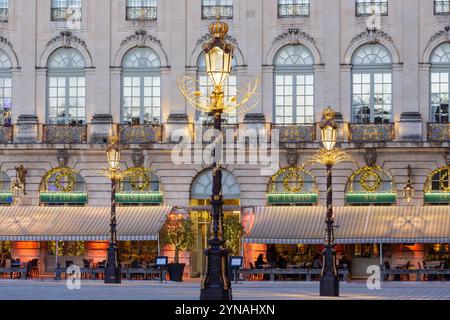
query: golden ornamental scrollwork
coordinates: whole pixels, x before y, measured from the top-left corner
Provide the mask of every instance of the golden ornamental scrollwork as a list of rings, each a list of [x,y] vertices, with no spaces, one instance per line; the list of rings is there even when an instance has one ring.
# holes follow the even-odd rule
[[[133,167],[135,168],[130,168],[124,171],[121,176],[122,180],[125,179],[129,179],[130,186],[131,186],[133,191],[138,192],[142,192],[147,191],[150,185],[151,181],[151,170],[147,168],[141,167]]]
[[[449,182],[450,174],[450,166],[445,166],[432,171],[427,177],[426,183],[424,189],[425,193],[437,192],[450,193],[450,180]],[[439,190],[433,189],[433,181],[438,182]]]
[[[281,168],[276,174],[272,176],[271,181],[270,193],[279,193],[281,192],[290,194],[294,194],[303,192],[310,193],[316,193],[318,192],[315,181],[314,176],[309,172],[301,168],[295,167]],[[306,184],[308,175],[311,183],[311,190],[305,190]],[[277,190],[277,183],[280,187],[282,185],[283,190]]]
[[[45,191],[49,191],[50,184],[54,184],[57,190],[58,191],[68,193],[66,192],[71,192],[75,191],[75,187],[77,178],[77,172],[73,168],[67,167],[58,167],[54,168],[47,172],[43,179]]]
[[[382,168],[378,166],[367,166],[357,170],[351,175],[349,179],[349,183],[348,192],[354,192],[354,184],[359,184],[362,191],[368,193],[387,192],[391,192],[395,189],[393,187],[394,185],[393,178],[391,174]],[[390,190],[380,190],[383,186],[383,181],[388,180],[390,184]]]

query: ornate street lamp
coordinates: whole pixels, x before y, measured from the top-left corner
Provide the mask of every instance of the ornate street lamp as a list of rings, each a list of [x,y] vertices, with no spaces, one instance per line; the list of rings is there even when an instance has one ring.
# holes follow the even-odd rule
[[[105,283],[120,284],[121,282],[121,269],[119,265],[118,258],[117,238],[116,221],[116,192],[117,182],[121,179],[120,166],[120,148],[118,144],[118,136],[111,136],[109,139],[109,143],[107,149],[107,157],[109,168],[106,174],[111,181],[111,207],[110,230],[110,240],[107,255],[107,263],[105,269]]]
[[[319,163],[326,166],[327,174],[327,194],[325,230],[325,247],[323,253],[323,268],[320,277],[320,296],[339,296],[339,279],[336,264],[336,257],[334,238],[333,194],[332,191],[332,172],[333,166],[341,162],[348,161],[354,161],[351,156],[342,151],[335,148],[337,140],[338,127],[334,120],[335,116],[334,110],[329,106],[324,112],[323,121],[320,127],[321,131],[321,139],[324,148],[312,157],[307,163]]]
[[[229,28],[226,22],[221,22],[219,16],[209,27],[211,38],[203,47],[205,54],[207,73],[214,87],[211,96],[205,96],[198,90],[199,86],[197,80],[187,76],[183,76],[178,79],[178,84],[180,91],[191,105],[200,111],[212,115],[214,119],[214,129],[219,132],[222,139],[222,114],[236,110],[240,113],[244,113],[256,106],[256,91],[258,84],[258,80],[248,85],[247,90],[237,90],[236,96],[230,97],[224,97],[224,86],[231,72],[231,64],[233,57],[234,47],[226,38]],[[228,251],[224,249],[223,228],[222,172],[220,156],[213,150],[212,154],[214,161],[212,167],[213,183],[211,200],[212,210],[211,237],[208,242],[209,248],[204,252],[207,260],[206,272],[203,278],[201,288],[200,300],[232,300],[232,294],[231,283],[228,272]]]

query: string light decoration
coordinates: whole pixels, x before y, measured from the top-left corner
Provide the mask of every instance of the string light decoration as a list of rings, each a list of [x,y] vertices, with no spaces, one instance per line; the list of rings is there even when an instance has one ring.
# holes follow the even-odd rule
[[[355,171],[349,178],[349,184],[346,192],[350,193],[356,191],[358,192],[363,191],[367,193],[390,193],[395,191],[393,178],[391,174],[379,166],[365,166]],[[389,190],[384,189],[385,183],[389,183]],[[355,184],[359,185],[362,190],[355,190]]]
[[[425,193],[439,192],[446,193],[450,193],[450,166],[445,166],[432,171],[427,177],[426,183],[424,189]]]
[[[53,184],[58,191],[63,192],[73,192],[76,184],[77,177],[77,173],[73,168],[67,167],[59,167],[49,170],[43,178],[44,184],[44,191],[50,191],[50,185]]]

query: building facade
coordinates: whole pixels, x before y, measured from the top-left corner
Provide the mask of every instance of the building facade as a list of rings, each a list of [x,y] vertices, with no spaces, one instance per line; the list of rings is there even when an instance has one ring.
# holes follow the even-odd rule
[[[229,39],[236,47],[232,73],[225,93],[231,97],[251,78],[260,77],[259,102],[247,115],[231,114],[226,116],[227,126],[234,129],[263,128],[268,136],[277,128],[281,142],[269,151],[280,154],[275,172],[263,174],[259,164],[228,164],[226,189],[229,211],[243,212],[245,222],[256,212],[252,207],[297,205],[300,211],[325,206],[326,171],[318,165],[302,170],[301,166],[320,146],[319,124],[326,106],[334,107],[340,127],[340,147],[353,156],[355,162],[342,164],[335,167],[333,193],[336,206],[369,207],[377,206],[414,207],[434,206],[449,214],[450,131],[448,109],[450,85],[450,18],[449,1],[419,0],[400,1],[316,0],[2,0],[0,6],[0,91],[4,111],[1,130],[1,167],[5,182],[14,180],[16,166],[23,165],[26,170],[26,193],[16,207],[74,206],[103,207],[110,205],[110,183],[101,171],[106,166],[105,141],[110,134],[119,134],[123,147],[122,169],[150,168],[149,185],[145,180],[135,189],[132,178],[123,184],[123,190],[156,193],[163,195],[159,203],[189,212],[195,220],[198,238],[190,258],[191,274],[202,273],[202,250],[205,246],[209,217],[204,211],[208,203],[210,182],[207,163],[174,164],[171,155],[176,144],[173,131],[183,130],[192,137],[197,126],[208,121],[208,116],[197,113],[179,92],[177,82],[180,75],[186,74],[198,80],[199,90],[207,94],[208,81],[202,57],[202,44],[209,39],[208,26],[218,13],[230,24]],[[428,245],[441,251],[449,234],[422,242],[418,239],[393,241],[398,260],[423,260]],[[246,244],[250,261],[257,252],[269,250],[267,240],[257,245]],[[46,255],[44,245],[33,242],[28,250],[42,258]],[[403,197],[408,180],[416,191],[412,199]],[[4,237],[19,254],[23,243]],[[69,197],[52,200],[52,193],[70,193]],[[383,245],[367,250],[379,252]],[[305,193],[316,197],[305,201]],[[405,243],[417,245],[403,250]],[[77,194],[87,195],[81,201]],[[372,245],[381,241],[369,240]],[[6,194],[8,184],[3,183]]]

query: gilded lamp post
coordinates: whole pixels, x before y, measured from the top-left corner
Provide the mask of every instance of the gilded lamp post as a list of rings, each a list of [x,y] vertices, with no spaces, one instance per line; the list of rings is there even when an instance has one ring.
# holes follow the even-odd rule
[[[210,96],[205,96],[198,90],[199,86],[197,80],[184,75],[177,80],[180,91],[191,105],[200,111],[213,116],[215,133],[220,133],[219,137],[222,138],[222,114],[236,110],[241,113],[247,112],[257,104],[255,99],[258,80],[248,85],[247,89],[237,91],[236,96],[226,97],[224,93],[224,86],[231,72],[234,49],[233,45],[227,41],[226,37],[229,29],[227,23],[220,21],[220,17],[209,26],[211,39],[203,45],[205,55],[207,74],[212,83],[213,91]],[[211,236],[208,242],[209,248],[204,252],[207,260],[206,272],[202,280],[200,300],[232,300],[231,282],[229,278],[228,267],[228,251],[224,248],[223,229],[223,206],[222,183],[222,171],[220,155],[213,149],[212,156],[214,162],[212,166],[213,183],[211,201],[212,208],[211,213]]]
[[[110,229],[110,237],[107,255],[107,261],[105,271],[105,283],[120,284],[121,282],[121,269],[119,265],[118,258],[116,219],[116,190],[118,181],[120,181],[120,148],[118,144],[118,136],[111,136],[109,139],[109,143],[107,149],[107,158],[109,166],[107,173],[108,178],[111,180],[111,206]]]
[[[325,245],[323,253],[323,268],[320,277],[320,296],[339,296],[339,280],[336,265],[336,256],[334,238],[334,227],[332,181],[332,174],[333,166],[340,162],[349,161],[353,161],[351,156],[342,151],[334,148],[337,142],[338,127],[334,120],[335,116],[334,110],[329,106],[324,112],[323,121],[320,126],[321,132],[321,137],[323,148],[316,154],[312,158],[309,162],[318,163],[325,165],[327,172],[326,216],[325,225]]]

